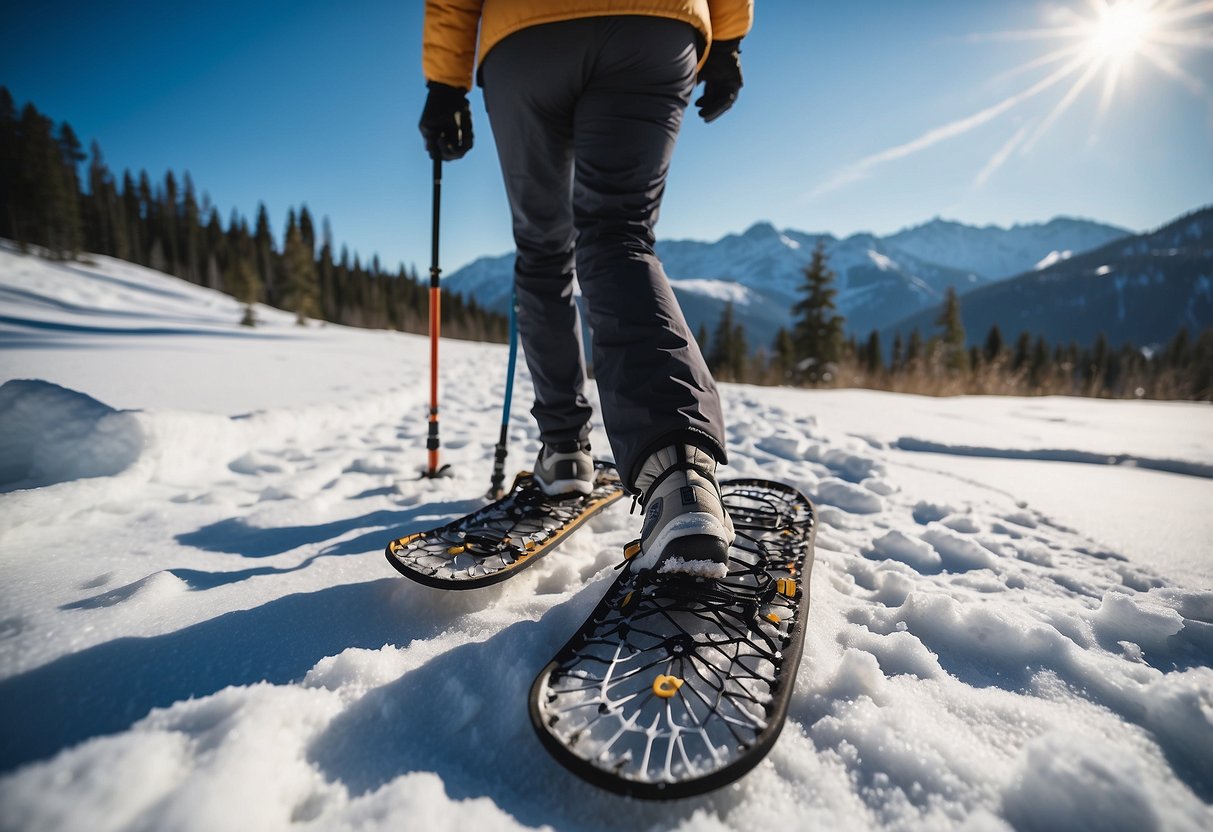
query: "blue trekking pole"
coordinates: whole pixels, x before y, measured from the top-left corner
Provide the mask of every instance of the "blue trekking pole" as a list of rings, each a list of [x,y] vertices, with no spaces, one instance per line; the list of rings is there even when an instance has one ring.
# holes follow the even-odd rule
[[[498,499],[504,494],[504,465],[507,455],[508,428],[510,416],[518,344],[516,292],[511,292],[509,327],[509,339],[510,343],[501,429],[498,442],[495,449],[494,464],[490,489],[488,495],[490,499]]]

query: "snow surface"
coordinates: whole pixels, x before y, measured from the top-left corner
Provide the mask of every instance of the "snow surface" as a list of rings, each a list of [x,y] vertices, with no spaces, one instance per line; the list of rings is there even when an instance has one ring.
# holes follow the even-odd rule
[[[443,342],[443,454],[456,476],[422,481],[429,346],[423,337],[293,324],[289,315],[259,308],[264,326],[242,330],[236,302],[126,263],[56,264],[0,250],[0,560],[6,574],[0,599],[0,829],[803,829],[1213,829],[1213,409],[1195,404],[987,398],[933,399],[858,391],[805,391],[722,385],[732,463],[723,475],[780,478],[816,499],[821,520],[805,650],[784,733],[767,759],[739,782],[704,797],[658,805],[620,799],[571,777],[540,748],[525,714],[528,684],[604,593],[639,520],[618,504],[593,520],[554,554],[509,582],[484,590],[445,594],[399,578],[380,553],[387,539],[471,511],[487,489],[504,385],[505,347]],[[509,467],[528,467],[538,446],[528,415],[530,380],[520,373],[512,420]],[[609,447],[596,423],[595,449]]]

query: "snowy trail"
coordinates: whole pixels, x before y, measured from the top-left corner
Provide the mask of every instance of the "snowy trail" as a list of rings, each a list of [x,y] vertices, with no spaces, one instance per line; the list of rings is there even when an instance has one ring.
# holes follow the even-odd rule
[[[298,330],[266,310],[267,327],[240,336],[98,334],[48,324],[102,327],[90,306],[144,320],[141,327],[230,328],[239,311],[225,299],[128,265],[67,268],[0,252],[3,380],[42,379],[0,388],[0,466],[12,491],[0,495],[0,562],[8,575],[0,595],[0,829],[587,828],[1207,829],[1213,822],[1213,478],[1125,467],[908,450],[905,436],[954,448],[1045,449],[1213,465],[1213,410],[1194,405],[1043,400],[941,400],[848,391],[822,393],[724,386],[732,463],[724,475],[783,479],[814,498],[822,517],[806,647],[786,730],[767,760],[737,784],[700,798],[659,806],[620,799],[582,783],[555,764],[534,739],[524,708],[529,682],[600,598],[638,521],[616,504],[548,558],[505,584],[471,593],[443,593],[398,578],[381,556],[386,539],[470,511],[488,485],[505,365],[505,349],[452,342],[443,346],[443,455],[456,479],[417,480],[424,458],[427,356],[424,338],[326,328]],[[528,467],[538,447],[528,415],[529,381],[522,372],[512,422],[510,468]],[[19,295],[36,283],[42,301]]]

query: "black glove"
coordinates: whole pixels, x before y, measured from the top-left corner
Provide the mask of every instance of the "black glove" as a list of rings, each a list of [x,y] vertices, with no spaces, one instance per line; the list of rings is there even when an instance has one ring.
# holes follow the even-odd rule
[[[451,161],[461,158],[473,147],[473,136],[470,108],[465,90],[438,82],[432,81],[427,84],[429,91],[419,126],[427,151],[433,160]]]
[[[694,103],[699,109],[699,114],[705,121],[710,123],[730,108],[736,99],[743,84],[739,55],[741,38],[724,41],[715,41],[711,44],[708,56],[699,74],[698,80],[705,83],[703,95]]]

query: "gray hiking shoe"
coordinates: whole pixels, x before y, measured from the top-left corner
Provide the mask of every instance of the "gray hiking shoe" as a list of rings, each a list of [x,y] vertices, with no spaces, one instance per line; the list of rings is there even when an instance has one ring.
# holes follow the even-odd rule
[[[593,491],[595,479],[594,463],[590,451],[590,444],[574,440],[567,443],[545,445],[540,451],[534,467],[533,476],[542,491],[549,496],[589,495]]]
[[[714,578],[727,577],[728,548],[735,538],[734,526],[721,501],[720,488],[715,477],[716,461],[710,454],[692,445],[672,445],[653,454],[644,463],[636,480],[636,488],[642,493],[638,500],[643,509],[644,518],[639,551],[632,559],[634,568],[656,570],[662,573],[682,573]]]

